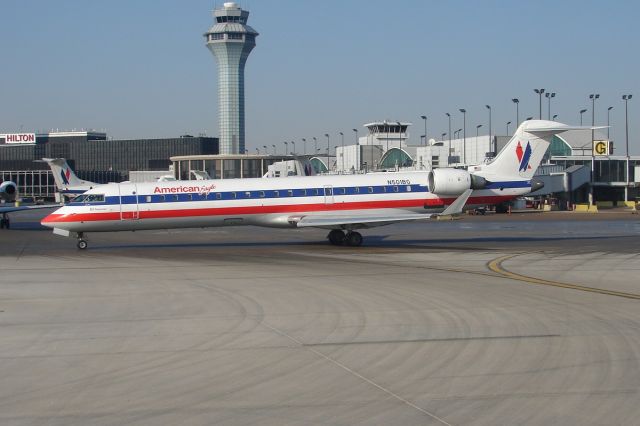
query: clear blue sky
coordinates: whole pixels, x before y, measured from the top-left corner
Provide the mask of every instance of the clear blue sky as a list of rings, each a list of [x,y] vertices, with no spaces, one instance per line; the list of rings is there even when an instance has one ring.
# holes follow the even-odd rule
[[[602,95],[596,104],[596,124],[606,124],[606,107],[611,106],[612,137],[617,143],[617,153],[624,154],[624,92],[636,95],[630,104],[631,153],[640,154],[640,105],[639,4],[633,1],[548,0],[542,1],[343,0],[339,1],[252,0],[239,2],[251,12],[249,22],[260,34],[246,67],[246,108],[247,148],[276,143],[282,150],[282,142],[331,134],[332,145],[338,144],[340,130],[353,140],[353,127],[364,133],[363,123],[385,119],[413,122],[412,139],[417,144],[424,128],[420,115],[428,115],[430,138],[447,131],[446,111],[454,115],[454,130],[463,126],[459,108],[467,108],[467,134],[474,134],[477,123],[488,127],[486,104],[492,105],[494,133],[505,134],[505,122],[515,120],[514,96],[520,99],[520,119],[538,115],[538,98],[532,88],[543,88],[556,92],[551,111],[563,122],[578,124],[580,108],[588,108],[584,124],[591,122],[590,92]],[[213,0],[140,0],[3,0],[1,5],[0,50],[3,61],[1,78],[0,131],[85,128],[105,129],[113,138],[170,137],[185,133],[217,135],[217,67],[201,36],[212,24]],[[548,106],[543,98],[543,117]]]

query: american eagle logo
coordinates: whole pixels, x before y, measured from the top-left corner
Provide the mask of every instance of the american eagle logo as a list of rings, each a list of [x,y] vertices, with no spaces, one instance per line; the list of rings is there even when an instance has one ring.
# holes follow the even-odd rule
[[[65,185],[68,185],[69,183],[69,179],[71,174],[70,169],[65,169],[67,170],[61,170],[61,177]]]
[[[516,153],[518,160],[520,163],[519,172],[523,172],[531,168],[529,164],[530,158],[531,158],[532,150],[529,142],[527,142],[526,148],[523,150],[522,146],[520,141],[519,141],[516,149]]]

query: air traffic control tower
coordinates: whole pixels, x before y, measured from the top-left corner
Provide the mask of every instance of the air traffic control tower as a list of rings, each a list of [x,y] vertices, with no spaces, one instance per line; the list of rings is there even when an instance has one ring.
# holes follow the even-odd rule
[[[219,119],[220,132],[219,137],[219,154],[239,154],[245,152],[245,119],[244,96],[244,72],[245,64],[249,54],[255,46],[255,39],[258,34],[255,30],[246,24],[249,15],[248,11],[241,9],[235,2],[225,2],[221,8],[212,11],[216,22],[205,35],[207,46],[216,58],[218,63]]]

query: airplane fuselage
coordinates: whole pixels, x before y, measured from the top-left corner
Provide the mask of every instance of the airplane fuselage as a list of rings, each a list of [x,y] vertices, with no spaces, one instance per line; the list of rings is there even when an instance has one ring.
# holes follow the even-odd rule
[[[392,216],[403,213],[418,213],[431,214],[440,212],[455,200],[457,195],[440,196],[429,191],[427,171],[414,172],[378,173],[355,175],[329,175],[300,177],[189,181],[178,181],[136,184],[132,183],[108,184],[94,188],[44,219],[43,225],[73,232],[118,231],[132,230],[247,225],[288,228],[296,226],[295,217],[311,215],[331,215],[350,216],[365,213]],[[523,179],[515,181],[493,182],[484,189],[474,191],[466,207],[500,203],[529,192],[531,181]]]

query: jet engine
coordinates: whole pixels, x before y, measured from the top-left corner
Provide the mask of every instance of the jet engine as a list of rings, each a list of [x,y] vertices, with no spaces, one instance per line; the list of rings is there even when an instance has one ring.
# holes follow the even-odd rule
[[[440,195],[459,195],[468,189],[482,189],[486,187],[487,181],[482,177],[472,174],[465,170],[448,168],[435,169],[430,172],[428,178],[430,191],[435,194]]]
[[[3,200],[11,201],[15,200],[17,192],[17,188],[15,183],[10,181],[4,181],[0,186],[0,199],[5,199]]]

